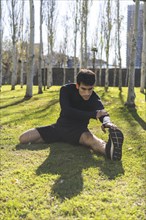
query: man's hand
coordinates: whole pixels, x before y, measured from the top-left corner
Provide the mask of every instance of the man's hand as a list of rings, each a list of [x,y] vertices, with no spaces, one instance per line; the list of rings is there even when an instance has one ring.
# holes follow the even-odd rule
[[[117,130],[117,126],[114,124],[110,122],[109,123],[103,124],[101,127],[102,130],[105,134],[106,132],[106,128],[111,128],[115,130],[116,128]]]
[[[104,109],[100,110],[98,110],[96,116],[97,120],[98,119],[102,116],[104,116],[108,115],[107,111]]]

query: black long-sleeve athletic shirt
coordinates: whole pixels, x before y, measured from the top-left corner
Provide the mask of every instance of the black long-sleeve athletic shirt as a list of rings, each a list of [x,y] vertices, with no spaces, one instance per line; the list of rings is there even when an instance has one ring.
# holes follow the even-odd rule
[[[78,89],[77,89],[75,84],[69,84],[62,86],[60,92],[60,103],[61,109],[60,116],[57,122],[58,125],[65,126],[72,126],[74,127],[79,126],[83,126],[87,127],[91,118],[96,119],[96,115],[98,110],[104,109],[104,107],[98,95],[93,91],[92,95],[90,96],[89,100],[84,100],[80,95]],[[106,116],[102,116],[99,120],[103,123],[103,118]]]

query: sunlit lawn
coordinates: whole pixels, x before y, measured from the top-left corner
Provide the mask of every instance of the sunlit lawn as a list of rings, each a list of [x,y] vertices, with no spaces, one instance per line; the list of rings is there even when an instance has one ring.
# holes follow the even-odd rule
[[[112,162],[106,159],[101,154],[94,154],[90,149],[80,146],[74,146],[64,143],[29,145],[20,145],[18,139],[19,135],[24,131],[33,127],[50,124],[55,122],[59,115],[60,108],[59,103],[59,86],[54,86],[47,90],[43,94],[37,95],[37,87],[34,87],[34,96],[28,100],[24,100],[25,88],[21,89],[18,85],[15,91],[11,91],[9,86],[3,86],[0,94],[1,98],[1,192],[0,196],[1,198],[1,220],[18,220],[22,219],[31,220],[88,220],[92,219],[99,220],[140,220],[146,219],[145,212],[145,180],[145,161],[146,131],[145,99],[144,94],[139,93],[139,88],[135,88],[136,94],[136,110],[128,109],[124,106],[127,96],[127,88],[123,88],[122,94],[119,94],[118,88],[110,88],[107,94],[102,87],[95,87],[111,117],[111,120],[121,128],[124,134],[125,138],[123,149],[123,157],[121,162]],[[100,128],[101,124],[95,120],[91,120],[89,127],[93,133],[105,140],[108,138],[108,134],[103,134]]]

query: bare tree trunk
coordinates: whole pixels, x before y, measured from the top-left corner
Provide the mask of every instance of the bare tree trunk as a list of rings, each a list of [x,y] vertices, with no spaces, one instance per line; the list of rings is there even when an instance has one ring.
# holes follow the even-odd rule
[[[52,53],[50,48],[51,46],[49,42],[50,41],[48,38],[48,49],[47,64],[47,89],[48,89],[52,86],[53,82],[53,78],[52,80],[53,77],[52,76]]]
[[[21,67],[20,80],[20,85],[22,89],[23,87],[23,83],[24,85],[23,81],[23,77],[24,67],[24,60],[22,58],[21,63]]]
[[[48,89],[52,86],[53,82],[52,71],[52,62],[51,64],[52,60],[52,53],[50,51],[49,44],[48,46],[48,50],[47,65],[47,89]]]
[[[85,10],[85,14],[86,14],[84,22],[84,40],[85,44],[84,42],[85,48],[85,54],[84,63],[84,67],[87,68],[88,63],[87,48],[87,28],[88,14],[88,0],[85,0],[87,1],[83,1],[85,2],[85,7],[84,5]]]
[[[69,24],[68,26],[69,22],[68,23],[69,18],[67,14],[65,17],[65,19],[66,23],[64,29],[64,34],[63,49],[63,84],[67,83],[66,82],[66,70],[67,62],[67,58],[66,54],[68,54],[68,36]]]
[[[99,86],[103,85],[102,84],[102,60],[103,46],[103,42],[102,31],[104,30],[101,30],[101,34],[100,45],[100,56],[101,56],[100,60],[100,64],[99,77]]]
[[[44,1],[44,4],[45,8],[44,12],[46,12],[46,16],[47,34],[47,45],[48,49],[47,60],[47,89],[48,89],[52,86],[53,82],[52,69],[52,64],[53,52],[54,42],[56,30],[56,24],[57,14],[55,8],[56,10],[56,0],[50,0],[48,1]]]
[[[115,33],[114,48],[114,53],[115,55],[113,63],[114,67],[114,70],[113,83],[114,88],[116,86],[116,82],[117,70],[117,57],[118,59],[117,52],[117,47],[118,41],[117,30],[115,27]],[[119,69],[118,72],[119,74]]]
[[[108,64],[109,60],[107,55],[106,58],[107,65],[106,63],[105,77],[105,91],[107,92],[108,91],[109,81],[109,69]]]
[[[10,0],[5,0],[5,4],[6,3],[8,4],[6,5],[8,10],[8,15],[7,20],[8,18],[8,25],[10,29],[10,33],[9,33],[11,37],[12,41],[12,48],[13,46],[12,53],[12,67],[11,84],[11,90],[14,90],[17,80],[17,51],[16,44],[18,40],[20,32],[20,24],[21,18],[20,20],[21,11],[20,13],[21,7],[21,2],[17,0],[13,0],[9,1]]]
[[[84,47],[83,42],[83,29],[84,31],[83,26],[84,26],[83,23],[83,8],[81,4],[81,0],[80,3],[80,10],[81,8],[80,17],[81,30],[80,37],[81,41],[80,52],[80,70],[83,66],[83,52],[84,54],[83,50],[84,51],[83,45]]]
[[[117,66],[115,64],[114,72],[113,85],[114,86],[116,86],[116,80],[117,70]]]
[[[109,81],[109,51],[110,45],[111,31],[112,27],[111,18],[111,4],[110,0],[108,0],[106,8],[107,24],[106,23],[105,31],[106,47],[106,66],[105,81],[105,89],[106,93],[108,91]]]
[[[102,60],[103,48],[104,44],[103,39],[103,24],[101,24],[100,38],[100,64],[99,77],[99,86],[103,85],[102,84]]]
[[[121,22],[120,17],[120,2],[121,1],[117,0],[117,36],[118,50],[118,57],[119,71],[119,89],[122,93],[122,69],[121,65],[122,67],[121,62],[121,50],[120,35]]]
[[[21,25],[20,23],[21,29],[21,34],[22,32],[21,41],[21,54],[20,52],[21,56],[20,58],[21,62],[21,66],[20,77],[20,87],[23,88],[23,83],[24,85],[23,80],[24,66],[24,44],[23,40],[24,42],[23,35],[24,21],[24,0],[22,0],[22,4],[21,17]]]
[[[129,67],[127,67],[126,74],[125,85],[127,88],[128,84],[129,72]]]
[[[0,90],[1,92],[2,84],[2,9],[1,0],[0,1]]]
[[[96,29],[97,35],[96,40],[97,38],[99,42],[99,46],[97,46],[98,52],[99,62],[100,60],[99,65],[99,86],[103,85],[102,84],[102,64],[103,66],[102,58],[103,54],[104,42],[104,24],[103,13],[102,13],[103,11],[101,5],[99,5],[100,9],[101,9],[99,13],[99,19],[97,23],[97,31]],[[98,35],[99,31],[100,29],[100,35]],[[100,23],[100,27],[99,25]]]
[[[13,46],[13,48],[12,52],[13,50],[12,54],[13,53],[12,57],[13,63],[13,68],[11,80],[11,90],[15,90],[15,88],[17,77],[17,59],[16,48],[16,44],[14,39]]]
[[[16,14],[15,15],[15,10],[17,2],[18,1],[12,0],[11,3],[11,8],[12,12],[11,16],[12,20],[12,42],[13,46],[12,53],[12,62],[13,67],[11,79],[11,90],[15,90],[15,88],[17,77],[17,61],[16,46],[16,29],[18,28],[17,26],[17,22],[15,18]]]
[[[40,38],[39,53],[39,63],[38,78],[38,94],[42,94],[43,93],[42,86],[42,59],[43,49],[42,34],[42,27],[43,19],[42,8],[43,0],[41,0],[40,3]]]
[[[63,58],[63,84],[67,83],[66,82],[66,58],[67,60],[66,53],[66,49],[63,49],[63,55],[64,53]],[[66,31],[66,35],[64,43],[64,48],[67,48],[67,34],[68,34]],[[66,30],[67,32],[67,29]]]
[[[122,91],[122,71],[121,62],[121,58],[119,58],[119,89],[121,93]]]
[[[99,85],[100,87],[102,83],[101,78],[102,80],[102,65],[100,60],[100,64],[99,75]]]
[[[126,105],[130,107],[135,107],[135,96],[136,98],[135,94],[134,89],[135,84],[134,86],[135,80],[135,65],[136,49],[137,36],[138,20],[139,8],[140,0],[136,0],[135,7],[134,25],[134,29],[133,34],[132,41],[131,56],[129,68],[129,76],[128,93]]]
[[[74,39],[74,40],[74,83],[76,83],[77,67],[77,63],[76,60],[77,62],[76,57],[77,43],[76,39]]]
[[[81,19],[80,17],[81,21],[81,51],[80,49],[81,57],[81,65],[80,63],[81,68],[87,68],[88,61],[87,50],[87,29],[88,23],[87,25],[88,19],[89,7],[88,3],[89,5],[89,0],[85,0],[87,1],[82,1],[81,12]]]
[[[141,77],[140,88],[140,92],[144,93],[144,89],[146,88],[146,2],[144,2],[143,7],[143,43],[142,54],[142,58],[141,73]]]
[[[76,0],[75,11],[75,17],[74,32],[74,83],[76,83],[76,79],[77,69],[77,61],[76,57],[77,47],[77,40],[78,26],[79,25],[78,22],[78,3],[79,5],[78,0]]]
[[[33,82],[34,66],[34,28],[35,24],[34,19],[34,4],[33,0],[29,0],[30,8],[30,37],[29,54],[29,69],[27,73],[27,85],[25,97],[28,98],[32,97],[33,93]]]
[[[63,70],[63,84],[67,83],[66,82],[66,64],[65,59],[67,58],[64,58],[63,63],[64,61]]]

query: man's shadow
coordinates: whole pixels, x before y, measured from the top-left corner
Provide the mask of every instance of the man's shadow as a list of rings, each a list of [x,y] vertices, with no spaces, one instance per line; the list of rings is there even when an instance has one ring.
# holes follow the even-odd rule
[[[82,173],[83,169],[87,169],[91,167],[95,167],[95,168],[99,169],[99,175],[106,175],[106,178],[110,179],[114,179],[118,176],[125,173],[122,166],[122,162],[113,162],[109,160],[106,160],[103,156],[99,155],[95,155],[90,149],[82,146],[75,146],[67,144],[61,143],[54,143],[50,145],[50,152],[48,158],[40,165],[36,171],[36,175],[49,174],[53,174],[58,175],[58,178],[54,184],[52,188],[52,195],[63,199],[67,198],[71,198],[79,194],[83,189],[83,178]],[[37,150],[42,149],[40,143],[39,145],[27,146],[26,148],[30,150]],[[24,146],[18,145],[16,150],[24,148]],[[45,148],[45,145],[42,146]]]

